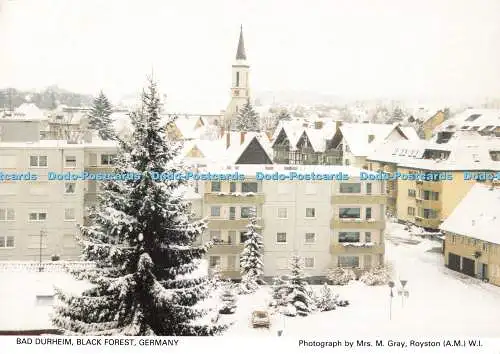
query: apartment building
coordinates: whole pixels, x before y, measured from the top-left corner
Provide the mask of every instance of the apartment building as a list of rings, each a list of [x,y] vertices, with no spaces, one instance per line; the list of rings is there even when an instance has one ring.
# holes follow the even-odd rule
[[[500,287],[500,235],[499,231],[500,227],[500,188],[496,186],[477,183],[470,190],[460,203],[440,227],[445,233],[445,263],[447,267],[458,272],[487,281]]]
[[[85,158],[90,154],[95,154],[97,161],[95,165],[98,167],[111,161],[111,152],[117,152],[113,142],[69,143],[63,140],[40,140],[39,121],[35,120],[11,121],[0,120],[0,129],[2,133],[0,144],[0,170],[5,174],[21,176],[19,180],[0,181],[0,260],[21,260],[32,261],[41,259],[45,261],[56,255],[64,259],[77,259],[81,253],[75,238],[78,231],[77,225],[84,222],[85,211],[91,192],[86,182],[67,180],[49,180],[48,172],[63,173],[85,171],[93,165]],[[24,134],[19,134],[20,129],[24,129]]]
[[[465,132],[459,132],[446,143],[440,144],[435,142],[423,141],[410,143],[403,142],[381,145],[367,160],[369,169],[392,176],[401,176],[387,181],[386,185],[387,203],[387,211],[403,222],[409,222],[422,227],[432,229],[438,229],[442,221],[447,218],[481,176],[480,172],[492,172],[500,170],[500,162],[498,158],[498,144],[494,138],[471,135]],[[416,174],[431,174],[438,175],[437,180],[410,179],[403,177]]]
[[[264,274],[267,279],[287,272],[289,259],[294,252],[304,257],[306,271],[310,277],[324,277],[328,269],[339,266],[366,269],[384,262],[385,199],[383,182],[364,182],[359,179],[360,169],[338,166],[235,165],[223,167],[219,173],[241,173],[245,175],[245,181],[236,181],[204,182],[198,191],[204,196],[202,210],[208,221],[208,229],[204,236],[204,242],[212,240],[215,244],[209,251],[207,256],[211,267],[219,266],[224,276],[236,279],[240,277],[239,268],[239,257],[246,239],[246,228],[251,211],[256,210],[260,230],[264,240]],[[255,178],[257,172],[286,174],[293,172],[301,174],[313,173],[330,174],[346,173],[351,177],[346,181],[323,180],[295,180],[289,181],[259,180]]]

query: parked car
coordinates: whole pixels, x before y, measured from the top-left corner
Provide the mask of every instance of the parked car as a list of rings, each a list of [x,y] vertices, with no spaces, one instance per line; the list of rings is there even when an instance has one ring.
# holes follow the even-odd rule
[[[269,313],[266,311],[254,311],[252,314],[251,323],[252,321],[252,326],[253,328],[262,327],[269,328],[270,326],[270,320]]]

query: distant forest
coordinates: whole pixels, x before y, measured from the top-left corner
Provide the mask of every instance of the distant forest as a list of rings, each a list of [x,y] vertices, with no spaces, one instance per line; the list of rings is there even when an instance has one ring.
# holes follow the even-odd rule
[[[75,93],[59,88],[56,86],[52,86],[40,91],[23,91],[13,88],[8,88],[0,89],[0,109],[15,109],[24,103],[31,102],[41,109],[54,109],[60,104],[74,107],[89,106],[92,104],[93,96]]]

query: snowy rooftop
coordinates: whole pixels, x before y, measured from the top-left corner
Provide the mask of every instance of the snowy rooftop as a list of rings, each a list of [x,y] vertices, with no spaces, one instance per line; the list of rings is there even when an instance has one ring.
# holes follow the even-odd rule
[[[388,142],[379,145],[374,152],[368,155],[368,160],[385,162],[398,164],[400,166],[434,171],[491,170],[500,170],[500,161],[494,161],[490,155],[490,151],[499,151],[498,139],[492,138],[488,138],[472,139],[459,135],[453,137],[446,143],[439,144],[435,142],[422,140],[418,141],[410,141]],[[424,158],[426,152],[432,151],[449,153],[449,157],[445,159],[440,158],[436,159]]]
[[[500,187],[492,188],[484,184],[476,183],[469,192],[446,220],[441,224],[440,228],[445,231],[471,237],[500,245],[500,234],[498,230],[500,230]]]
[[[445,131],[468,130],[474,130],[478,131],[489,130],[493,130],[497,127],[500,127],[500,110],[496,109],[468,109],[463,112],[456,115],[447,120],[437,127],[435,131]]]
[[[356,123],[345,123],[339,127],[351,151],[356,156],[367,156],[377,146],[388,140],[393,132],[399,130],[406,136],[400,138],[404,139],[406,137],[410,141],[414,142],[420,140],[413,127],[409,127],[401,128],[397,123],[393,124]],[[369,136],[373,136],[373,141],[369,141]]]
[[[286,174],[291,172],[304,173],[329,174],[345,173],[351,176],[359,176],[360,172],[374,173],[370,171],[350,166],[338,165],[286,165],[282,164],[264,165],[255,165],[249,164],[233,165],[213,164],[199,169],[201,172],[220,173],[234,173],[238,172],[242,174],[255,174],[256,172],[271,173],[277,172]]]

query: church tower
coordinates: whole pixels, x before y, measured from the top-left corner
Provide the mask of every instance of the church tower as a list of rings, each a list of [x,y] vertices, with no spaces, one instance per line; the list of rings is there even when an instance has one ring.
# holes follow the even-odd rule
[[[237,113],[250,98],[249,77],[250,66],[248,64],[245,50],[242,25],[240,28],[240,33],[236,55],[235,60],[232,66],[232,76],[231,95],[231,99],[225,113],[226,129],[234,129]]]

